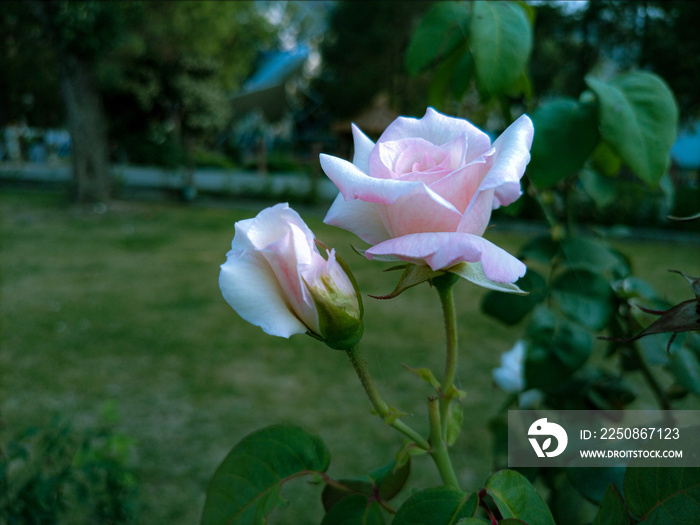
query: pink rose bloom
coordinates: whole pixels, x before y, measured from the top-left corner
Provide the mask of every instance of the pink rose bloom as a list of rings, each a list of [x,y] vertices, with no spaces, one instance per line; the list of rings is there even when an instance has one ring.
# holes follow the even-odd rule
[[[362,333],[362,308],[359,294],[343,267],[336,258],[334,250],[327,251],[327,260],[322,256],[316,246],[313,233],[294,210],[285,203],[261,211],[257,217],[237,222],[231,250],[227,254],[227,261],[221,267],[219,283],[224,298],[243,319],[261,328],[268,334],[287,338],[294,334],[309,333],[334,348],[347,349],[357,343]]]
[[[464,262],[479,266],[486,279],[498,283],[512,283],[525,274],[526,268],[522,262],[482,237],[486,229],[493,209],[510,204],[521,195],[520,180],[530,159],[530,149],[534,131],[531,120],[525,115],[521,116],[492,144],[488,136],[466,120],[448,117],[429,107],[422,119],[400,117],[390,124],[375,144],[354,125],[352,129],[355,149],[353,163],[323,153],[320,158],[323,170],[341,191],[324,219],[326,223],[351,231],[373,246],[364,253],[369,259],[400,260],[429,266],[434,270],[445,270]]]

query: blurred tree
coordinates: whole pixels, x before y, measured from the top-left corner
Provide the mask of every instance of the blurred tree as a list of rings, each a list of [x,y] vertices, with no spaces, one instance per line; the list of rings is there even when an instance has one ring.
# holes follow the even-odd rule
[[[700,92],[696,87],[700,81],[700,39],[697,33],[697,21],[700,17],[700,3],[687,1],[664,1],[622,2],[609,0],[581,3],[572,10],[570,3],[548,2],[536,6],[535,45],[530,65],[530,72],[535,93],[543,95],[575,96],[585,89],[584,77],[596,67],[611,74],[616,70],[642,69],[655,72],[668,83],[678,100],[681,115],[684,120],[696,119],[700,114]]]
[[[700,37],[698,33],[698,22],[700,18],[700,3],[688,1],[649,1],[644,12],[645,28],[641,39],[639,63],[641,67],[649,68],[661,76],[667,81],[677,97],[681,116],[683,120],[697,119],[700,115],[700,91],[697,86],[700,82]]]
[[[53,48],[44,44],[41,39],[42,29],[36,18],[24,2],[9,1],[0,3],[0,79],[0,128],[11,122],[25,119],[31,121],[35,126],[48,127],[62,125],[64,116],[59,88],[58,70],[54,67],[55,55]]]
[[[228,113],[227,93],[236,89],[249,73],[258,51],[274,40],[273,26],[255,2],[124,2],[102,1],[27,0],[0,3],[0,64],[3,68],[3,77],[0,81],[0,120],[5,123],[12,119],[29,116],[34,126],[56,125],[62,116],[56,94],[60,90],[73,148],[75,195],[78,201],[106,201],[110,196],[109,154],[121,145],[139,161],[145,150],[168,150],[165,156],[176,164],[191,161],[192,151],[227,123]]]
[[[273,39],[272,27],[253,2],[149,2],[138,5],[142,12],[138,22],[130,27],[129,37],[122,46],[116,48],[99,70],[105,90],[112,134],[125,148],[135,162],[148,160],[149,152],[159,148],[163,154],[160,160],[170,164],[186,164],[192,167],[194,150],[222,129],[229,119],[228,93],[238,88],[250,71],[258,50]]]
[[[403,61],[406,48],[419,17],[429,6],[431,2],[390,2],[342,1],[337,3],[330,16],[328,33],[321,45],[322,69],[314,87],[324,96],[324,103],[335,117],[351,117],[370,105],[377,93],[387,93],[391,106],[400,111],[422,113],[425,109],[425,82],[421,83],[422,77],[411,79],[405,71]]]
[[[109,200],[111,190],[104,108],[96,74],[96,68],[102,56],[117,43],[124,32],[125,14],[125,5],[112,2],[74,2],[53,0],[44,2],[32,1],[28,3],[43,28],[43,40],[48,41],[55,52],[59,68],[60,87],[71,137],[76,201],[84,202]]]
[[[561,4],[556,2],[548,2],[537,6],[534,28],[534,45],[529,68],[534,93],[538,94],[576,97],[585,87],[584,78],[600,58],[599,48],[587,45],[589,39],[587,35],[588,27],[583,11],[573,13],[564,11]]]

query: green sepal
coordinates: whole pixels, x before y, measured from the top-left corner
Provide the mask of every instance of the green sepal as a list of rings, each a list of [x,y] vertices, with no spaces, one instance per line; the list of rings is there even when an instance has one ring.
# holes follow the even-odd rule
[[[498,283],[490,280],[485,276],[480,262],[463,262],[447,269],[448,272],[455,274],[473,283],[485,288],[503,292],[523,295],[527,295],[529,292],[524,291],[514,284],[510,283]]]
[[[454,399],[462,400],[466,396],[466,392],[458,389],[454,385],[450,385],[446,392],[443,393],[443,397],[449,400]]]
[[[377,299],[391,299],[396,297],[407,289],[445,274],[442,270],[436,271],[432,270],[429,266],[412,264],[405,264],[407,265],[395,266],[386,271],[391,271],[403,268],[404,271],[393,291],[386,295],[382,296],[369,296]]]
[[[306,287],[314,301],[318,314],[320,334],[306,332],[313,337],[320,340],[333,349],[346,351],[356,346],[362,338],[364,328],[362,320],[364,311],[361,295],[358,285],[350,269],[341,257],[335,254],[336,260],[351,282],[355,294],[354,298],[337,290],[331,283],[323,288],[309,285],[305,282]],[[316,239],[318,245],[329,251],[328,247]],[[353,304],[355,299],[358,304]]]
[[[414,373],[424,381],[434,387],[437,392],[440,388],[440,384],[430,369],[426,367],[420,368],[412,368],[406,365],[407,364],[402,364],[403,367],[410,372]]]
[[[453,445],[461,432],[463,419],[463,408],[459,398],[452,398],[449,403],[447,417],[447,431],[446,442],[448,446]]]
[[[409,413],[401,411],[393,407],[389,407],[388,411],[383,417],[384,422],[388,425],[392,425],[394,422],[402,417],[411,415]]]
[[[403,466],[406,462],[410,461],[411,456],[420,456],[428,453],[426,449],[422,448],[413,441],[407,441],[405,444],[397,454],[395,458],[398,466]]]
[[[315,303],[319,317],[320,337],[310,332],[306,332],[313,337],[322,341],[331,348],[338,350],[346,351],[356,347],[362,337],[364,328],[361,315],[359,318],[346,312],[344,308],[330,303],[309,287],[309,291]]]

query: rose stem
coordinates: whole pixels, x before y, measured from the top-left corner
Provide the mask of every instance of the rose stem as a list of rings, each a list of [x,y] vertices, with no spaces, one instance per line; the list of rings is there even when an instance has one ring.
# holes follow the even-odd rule
[[[428,400],[428,404],[430,427],[430,440],[432,447],[429,453],[433,459],[437,467],[441,477],[445,485],[454,487],[460,489],[459,483],[453,468],[445,441],[442,436],[441,428],[439,400],[435,397],[431,396]]]
[[[401,432],[413,441],[424,450],[430,450],[430,444],[420,434],[398,418],[392,417],[391,410],[387,404],[382,398],[370,373],[365,359],[359,347],[358,345],[346,352],[361,382],[363,387],[379,416],[388,424]]]
[[[451,399],[449,392],[452,388],[456,371],[458,354],[458,346],[456,320],[453,292],[453,286],[459,277],[452,273],[448,273],[432,280],[432,283],[435,287],[438,293],[443,311],[446,336],[446,354],[445,373],[441,388],[442,395],[440,399],[441,433],[443,440],[447,439],[448,412]]]

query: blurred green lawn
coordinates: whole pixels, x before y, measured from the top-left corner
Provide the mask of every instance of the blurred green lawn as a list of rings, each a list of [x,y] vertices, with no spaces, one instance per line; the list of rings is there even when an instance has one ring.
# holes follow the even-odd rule
[[[345,356],[305,336],[274,338],[241,320],[222,298],[218,286],[218,272],[233,235],[235,221],[254,216],[262,206],[210,208],[169,203],[116,202],[104,213],[70,205],[62,194],[41,194],[13,190],[2,193],[2,269],[0,415],[3,433],[9,435],[30,424],[46,423],[57,413],[84,427],[95,423],[105,402],[117,399],[121,418],[118,428],[137,442],[134,466],[141,485],[141,523],[191,524],[198,522],[208,481],[231,446],[247,433],[269,424],[293,421],[322,436],[331,450],[331,476],[358,476],[390,460],[402,444],[402,437],[375,417]],[[366,298],[365,355],[387,403],[413,415],[406,419],[425,434],[427,385],[400,366],[429,367],[441,374],[443,354],[443,334],[437,294],[424,284],[388,302]],[[521,327],[507,328],[479,313],[479,303],[484,291],[464,281],[456,290],[461,349],[457,384],[466,391],[464,431],[453,450],[454,464],[465,488],[478,488],[491,470],[489,431],[485,422],[507,398],[492,385],[491,370],[521,334]],[[697,274],[697,246],[662,243],[620,242],[616,245],[633,258],[637,274],[648,280],[672,302],[691,298],[686,281],[665,271],[673,267]],[[335,247],[351,266],[364,293],[379,295],[391,291],[399,274],[378,271],[388,265],[372,263],[353,253],[349,244],[364,245],[351,234],[322,224],[323,210],[298,210],[322,242]],[[310,523],[320,521],[321,511],[317,488],[300,482],[289,489],[308,498],[272,515],[271,523]],[[413,486],[438,483],[434,468],[426,458],[417,459],[412,477]],[[529,236],[495,230],[490,239],[514,253]]]

